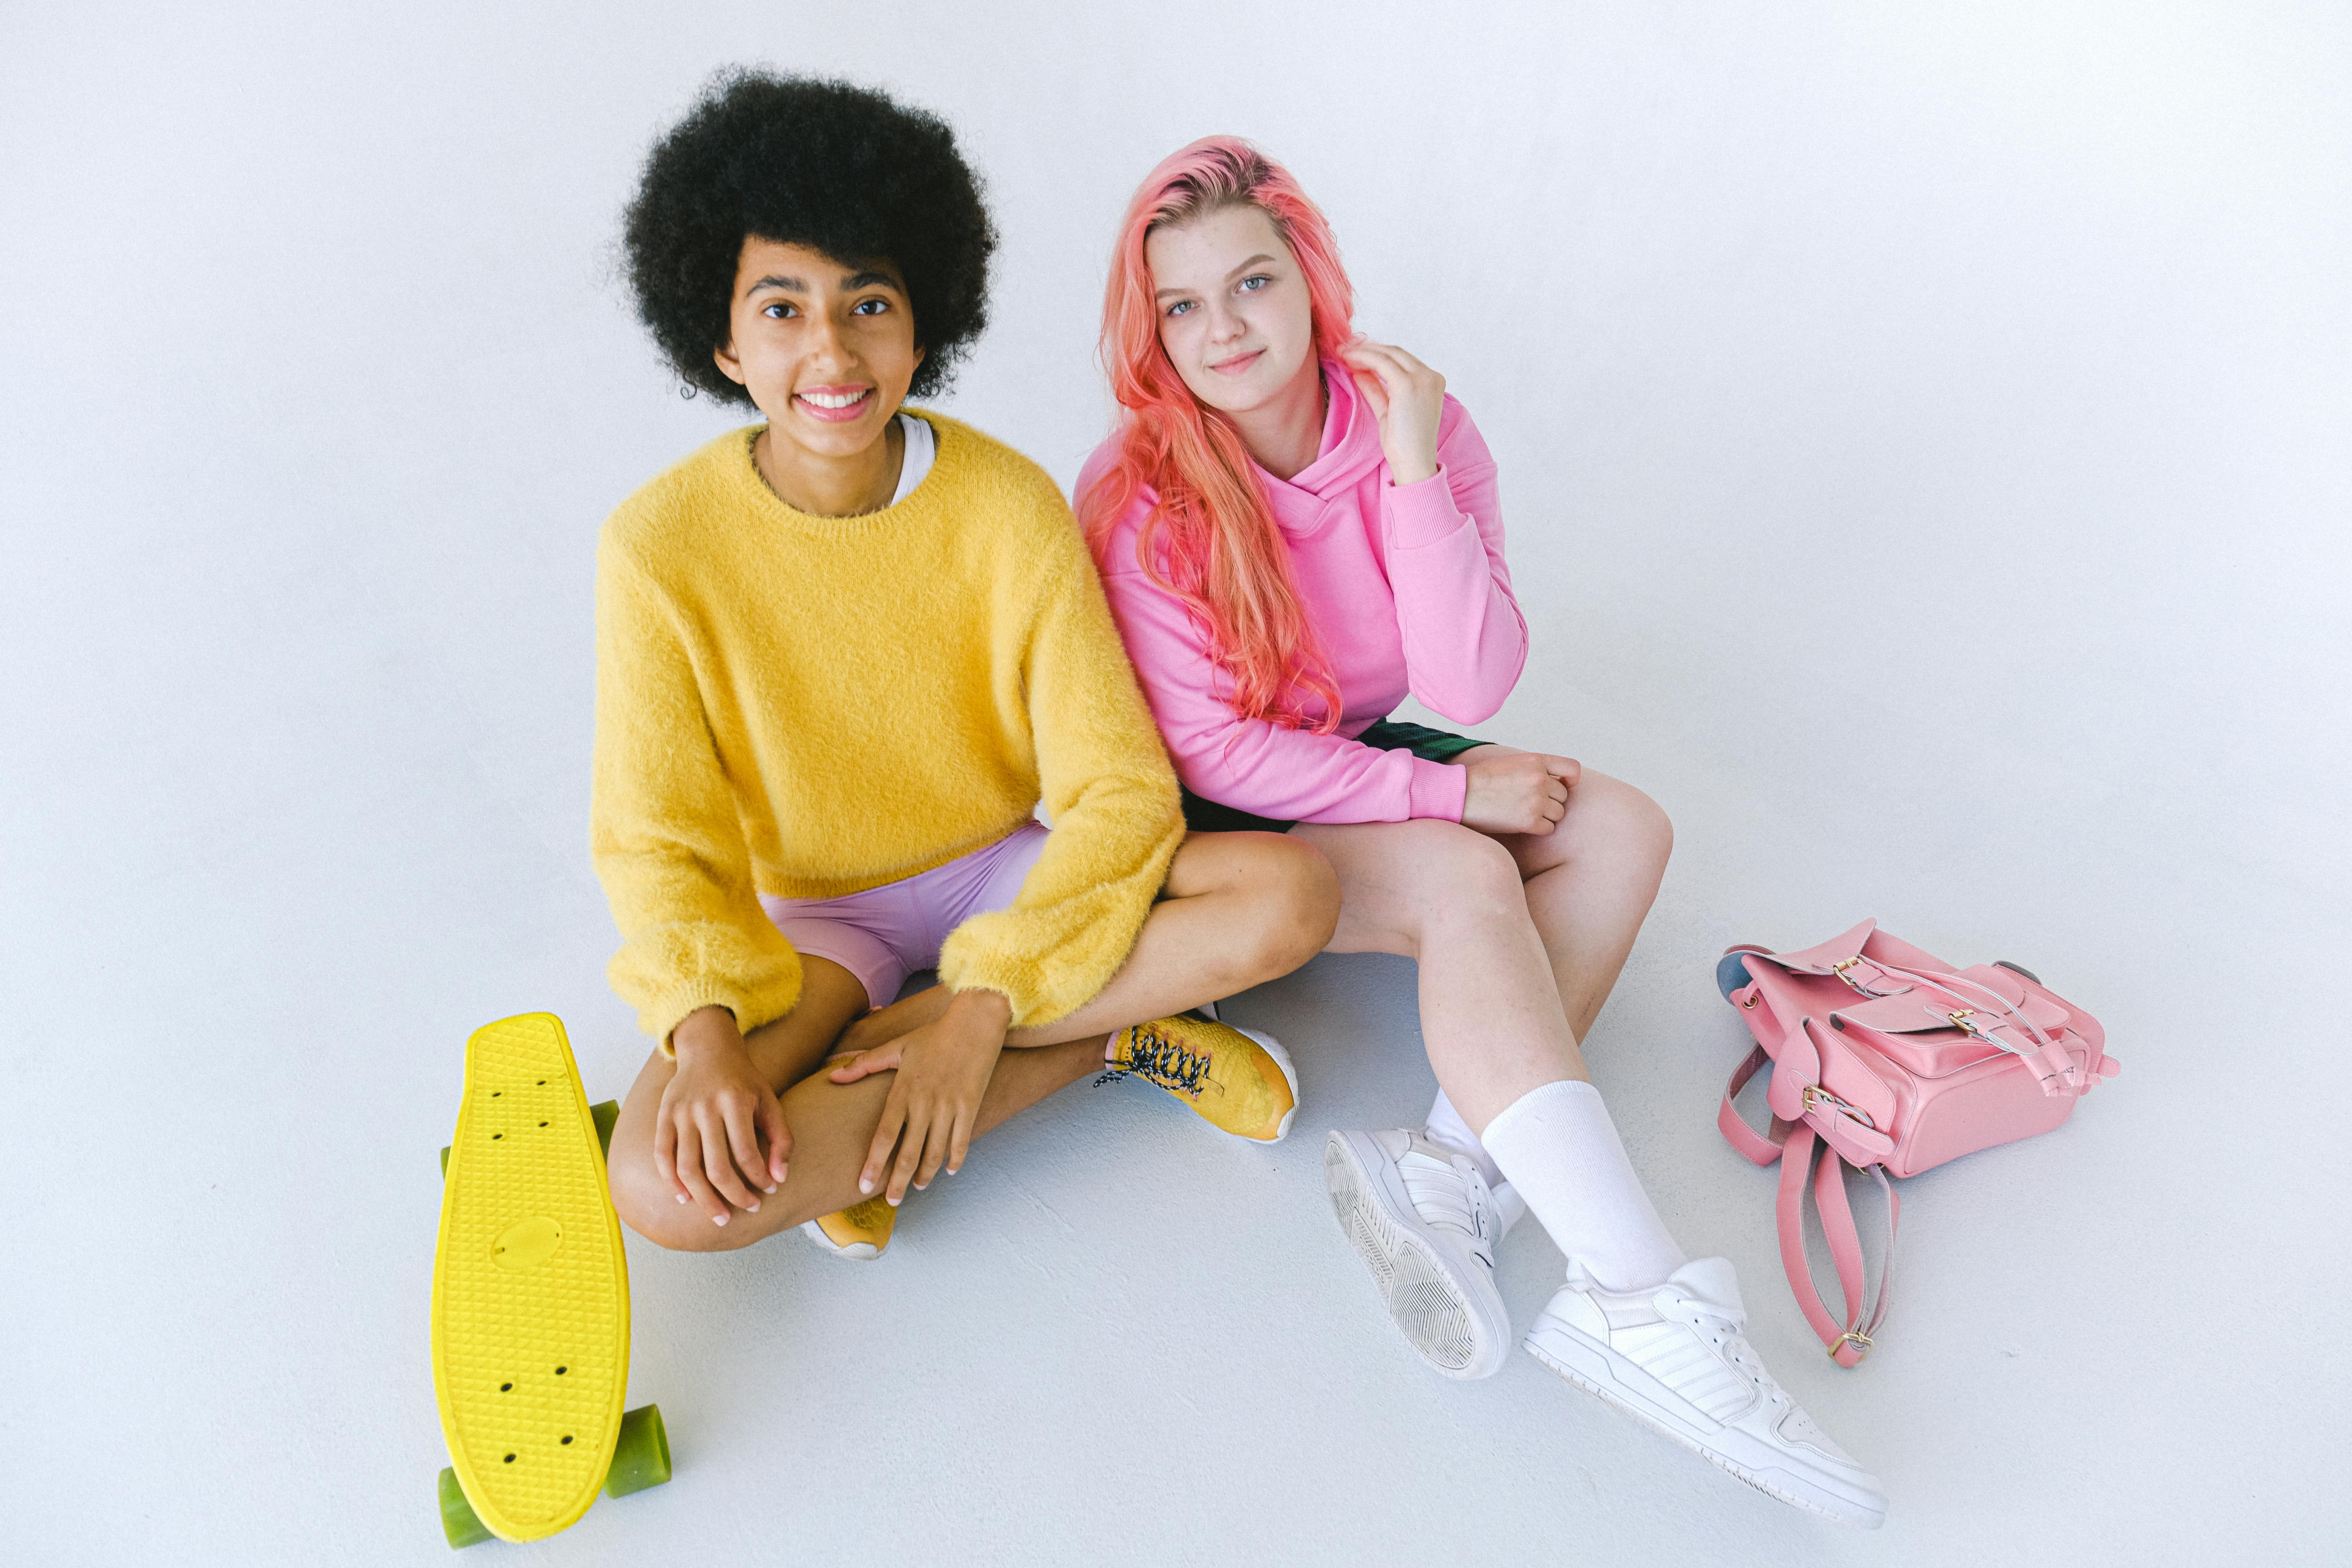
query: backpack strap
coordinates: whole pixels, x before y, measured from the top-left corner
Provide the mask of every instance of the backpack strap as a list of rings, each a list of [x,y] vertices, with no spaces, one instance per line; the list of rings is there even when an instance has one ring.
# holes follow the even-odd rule
[[[1757,1046],[1731,1076],[1722,1098],[1717,1118],[1719,1130],[1734,1148],[1759,1166],[1768,1166],[1782,1157],[1782,1144],[1755,1131],[1738,1112],[1733,1099],[1770,1059],[1763,1046]]]
[[[1777,1217],[1784,1269],[1801,1311],[1839,1365],[1852,1368],[1865,1356],[1890,1305],[1899,1203],[1881,1166],[1865,1166],[1880,1184],[1888,1204],[1888,1247],[1874,1303],[1870,1300],[1859,1237],[1843,1187],[1843,1159],[1806,1124],[1794,1125],[1782,1150]],[[1832,1317],[1812,1279],[1804,1247],[1803,1192],[1810,1177],[1846,1306],[1843,1322]]]

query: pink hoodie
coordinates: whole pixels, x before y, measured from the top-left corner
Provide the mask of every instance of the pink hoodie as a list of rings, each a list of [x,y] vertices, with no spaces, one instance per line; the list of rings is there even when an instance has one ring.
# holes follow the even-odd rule
[[[1411,486],[1391,484],[1375,417],[1340,363],[1326,363],[1328,410],[1318,458],[1288,482],[1257,470],[1289,552],[1293,581],[1335,675],[1343,710],[1338,732],[1325,735],[1236,716],[1224,700],[1228,683],[1207,656],[1205,638],[1177,599],[1156,585],[1137,563],[1136,531],[1156,498],[1147,489],[1098,551],[1105,590],[1181,781],[1199,796],[1267,817],[1321,823],[1460,818],[1467,777],[1461,767],[1363,745],[1353,739],[1411,694],[1430,709],[1462,725],[1490,718],[1514,686],[1526,660],[1527,633],[1505,566],[1495,463],[1464,406],[1448,395],[1440,422],[1438,475]],[[1081,471],[1080,494],[1109,458],[1108,442]]]

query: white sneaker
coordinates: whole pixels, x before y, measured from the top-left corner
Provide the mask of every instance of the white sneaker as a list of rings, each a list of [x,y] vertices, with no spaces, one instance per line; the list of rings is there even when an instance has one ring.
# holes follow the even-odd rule
[[[1511,1339],[1509,1317],[1494,1281],[1494,1247],[1505,1228],[1497,1200],[1474,1163],[1411,1131],[1331,1131],[1325,1157],[1327,1184],[1340,1227],[1372,1275],[1393,1321],[1416,1351],[1443,1374],[1463,1380],[1488,1377],[1502,1367]]]
[[[1745,1315],[1731,1262],[1717,1258],[1691,1261],[1655,1289],[1624,1292],[1603,1291],[1578,1272],[1557,1292],[1522,1342],[1546,1366],[1761,1490],[1788,1502],[1843,1521],[1876,1529],[1884,1521],[1887,1502],[1878,1481],[1830,1440],[1779,1385],[1741,1334]]]

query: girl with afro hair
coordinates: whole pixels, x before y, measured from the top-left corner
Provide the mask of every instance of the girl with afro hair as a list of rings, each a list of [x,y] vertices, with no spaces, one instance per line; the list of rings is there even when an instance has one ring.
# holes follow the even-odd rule
[[[628,273],[645,326],[689,388],[764,416],[692,452],[620,505],[599,539],[593,855],[623,940],[608,973],[657,1043],[623,1107],[608,1160],[615,1207],[635,1230],[668,1247],[733,1248],[796,1225],[828,1251],[877,1257],[907,1193],[961,1166],[971,1140],[1059,1088],[1108,1069],[1158,1084],[1228,1134],[1272,1142],[1296,1114],[1296,1077],[1276,1042],[1186,1012],[1300,964],[1330,935],[1338,897],[1321,856],[1276,834],[1187,837],[1176,784],[1065,499],[1036,465],[968,425],[904,401],[940,392],[984,325],[992,227],[977,181],[939,119],[855,85],[740,70],[720,78],[652,150],[625,225]],[[939,984],[897,1002],[908,974],[933,967]]]

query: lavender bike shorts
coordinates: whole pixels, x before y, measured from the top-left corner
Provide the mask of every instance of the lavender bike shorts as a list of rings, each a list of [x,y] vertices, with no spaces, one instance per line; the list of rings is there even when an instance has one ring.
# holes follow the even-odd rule
[[[760,900],[770,919],[801,953],[824,958],[847,969],[861,982],[874,1008],[889,1005],[910,973],[935,967],[945,938],[971,916],[1004,910],[1013,901],[1045,844],[1048,829],[1034,820],[997,841],[929,870],[893,882],[831,899],[800,900],[761,895]]]

